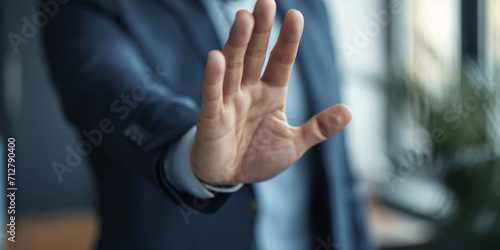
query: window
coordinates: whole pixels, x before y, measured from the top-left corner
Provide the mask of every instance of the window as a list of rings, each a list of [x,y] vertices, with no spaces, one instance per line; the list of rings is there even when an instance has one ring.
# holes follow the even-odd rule
[[[394,32],[394,37],[397,47],[407,48],[403,51],[404,54],[401,59],[405,70],[412,82],[419,85],[428,96],[433,97],[441,97],[447,85],[453,84],[457,84],[459,75],[461,53],[460,34],[460,2],[457,0],[421,0],[408,2],[406,13],[400,17],[407,20],[401,20],[404,25],[396,25]]]

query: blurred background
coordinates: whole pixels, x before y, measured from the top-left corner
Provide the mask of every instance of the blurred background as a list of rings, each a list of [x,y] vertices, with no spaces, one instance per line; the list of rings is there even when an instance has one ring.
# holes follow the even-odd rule
[[[331,19],[334,38],[343,75],[342,84],[344,102],[352,106],[354,118],[347,130],[349,152],[352,166],[368,197],[370,225],[374,240],[381,249],[500,249],[500,87],[500,0],[325,0]],[[23,18],[31,19],[38,11],[35,0],[1,0],[0,5],[0,57],[0,138],[16,137],[17,182],[16,213],[16,243],[8,245],[3,232],[0,238],[1,246],[12,250],[51,249],[91,249],[99,227],[94,210],[93,180],[86,163],[79,165],[60,182],[53,169],[54,162],[63,162],[66,155],[66,145],[76,145],[77,133],[64,118],[59,100],[51,84],[42,50],[40,31],[14,48],[9,40],[12,33],[22,34]],[[4,224],[6,212],[0,218]],[[0,178],[0,184],[4,184],[5,178]]]

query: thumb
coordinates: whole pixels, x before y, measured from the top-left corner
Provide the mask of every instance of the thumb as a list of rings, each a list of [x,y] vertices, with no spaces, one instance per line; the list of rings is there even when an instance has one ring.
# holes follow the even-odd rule
[[[299,141],[299,151],[303,153],[313,146],[319,143],[324,141],[340,132],[351,121],[352,115],[351,109],[345,105],[339,104],[324,110],[313,117],[298,129],[301,134],[302,142]]]

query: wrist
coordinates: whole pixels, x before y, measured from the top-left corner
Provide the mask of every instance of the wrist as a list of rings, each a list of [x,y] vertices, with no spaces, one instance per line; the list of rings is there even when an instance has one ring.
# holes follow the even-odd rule
[[[192,163],[192,170],[194,174],[203,187],[212,192],[221,193],[233,193],[239,190],[244,184],[242,183],[234,183],[230,181],[227,182],[221,181],[225,179],[224,178],[219,178],[225,175],[215,175],[219,177],[214,179],[218,181],[213,181],[211,177],[211,181],[206,181],[208,180],[204,179],[198,174],[197,173],[195,169],[199,169],[198,168],[194,166],[196,165]]]
[[[206,167],[199,164],[193,158],[192,156],[191,161],[191,169],[196,177],[201,183],[215,187],[227,188],[239,185],[242,183],[235,180],[231,176],[227,171],[221,171],[207,170]]]

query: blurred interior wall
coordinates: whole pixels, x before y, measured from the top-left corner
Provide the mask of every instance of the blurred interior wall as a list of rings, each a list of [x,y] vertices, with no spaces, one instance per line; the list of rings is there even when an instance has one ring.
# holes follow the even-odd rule
[[[85,162],[74,168],[73,172],[65,174],[61,182],[57,177],[52,166],[54,162],[65,163],[67,151],[66,147],[75,147],[77,140],[77,132],[69,126],[63,115],[59,99],[51,82],[42,48],[42,39],[40,27],[35,25],[35,30],[28,34],[26,26],[34,24],[39,13],[37,1],[27,0],[1,0],[2,21],[0,29],[3,37],[0,44],[1,70],[3,95],[0,99],[4,106],[5,113],[1,117],[2,123],[8,122],[8,126],[4,129],[5,136],[16,138],[16,171],[18,191],[16,199],[17,205],[17,215],[22,218],[27,215],[33,215],[51,213],[56,213],[87,209],[93,206],[92,180],[88,166]],[[22,39],[23,43],[16,43],[13,37]]]

